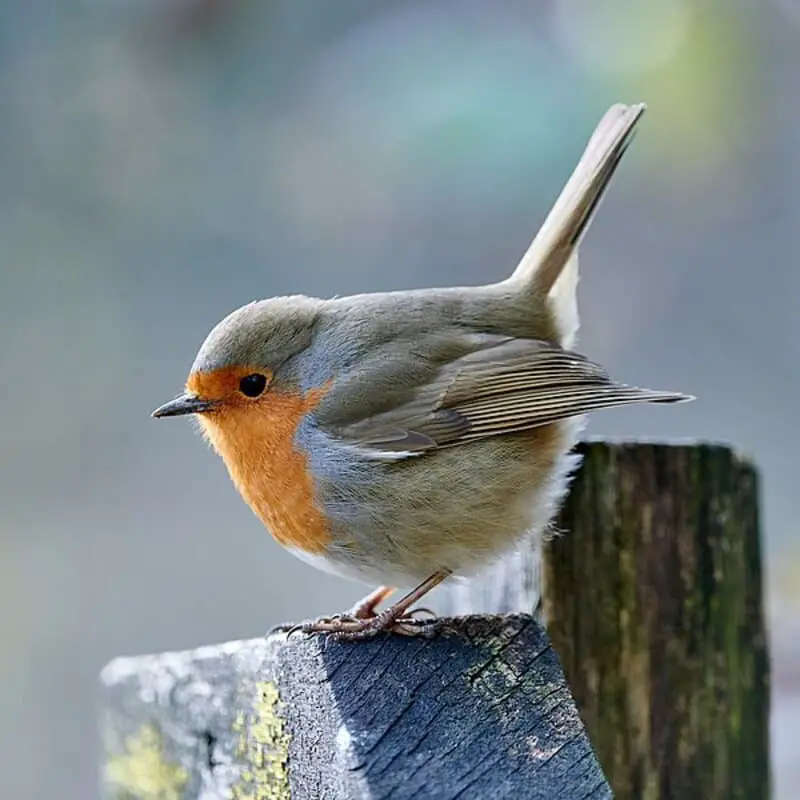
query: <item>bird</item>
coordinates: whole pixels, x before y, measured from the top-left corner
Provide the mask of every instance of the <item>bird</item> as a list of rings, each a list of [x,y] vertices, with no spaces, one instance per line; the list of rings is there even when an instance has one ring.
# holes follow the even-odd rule
[[[182,393],[152,412],[156,418],[193,415],[213,448],[221,457],[238,492],[279,543],[312,566],[377,588],[348,611],[302,623],[300,630],[356,641],[387,632],[412,636],[435,628],[435,618],[421,625],[415,603],[450,576],[469,577],[518,546],[523,536],[545,534],[580,461],[574,452],[588,412],[630,404],[683,402],[694,398],[683,393],[645,389],[615,381],[604,368],[574,349],[579,323],[576,294],[579,246],[647,107],[616,103],[603,115],[575,168],[527,251],[508,278],[488,285],[404,290],[322,298],[294,295],[258,300],[234,310],[212,329],[198,351]],[[399,587],[414,587],[382,612],[376,609]]]

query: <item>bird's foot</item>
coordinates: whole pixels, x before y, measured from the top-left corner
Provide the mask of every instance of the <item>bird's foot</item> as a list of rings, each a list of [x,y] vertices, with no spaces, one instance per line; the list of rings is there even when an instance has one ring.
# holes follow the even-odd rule
[[[383,612],[357,615],[354,610],[320,618],[315,620],[297,624],[282,624],[271,629],[268,634],[277,633],[285,633],[288,637],[298,632],[307,634],[324,633],[329,635],[336,641],[359,641],[371,638],[382,632],[393,633],[410,637],[415,636],[432,637],[439,629],[439,621],[434,612],[426,608],[418,608],[399,615],[394,615],[391,608]]]
[[[394,591],[391,587],[379,587],[360,600],[348,611],[320,618],[314,622],[332,624],[338,621],[344,621],[353,622],[364,619],[371,619],[377,616],[376,607]],[[283,623],[273,627],[267,632],[267,636],[277,633],[285,633],[289,635],[303,630],[304,625],[315,624],[310,622],[297,624],[293,623]]]
[[[438,631],[440,622],[427,608],[404,612],[400,608],[396,614],[392,607],[382,612],[368,617],[357,617],[351,614],[342,614],[322,618],[295,626],[295,630],[308,634],[323,633],[330,635],[335,641],[361,641],[372,638],[383,632],[412,637],[432,637]],[[420,619],[418,615],[424,613],[432,616],[428,619]]]
[[[431,637],[440,629],[441,621],[428,608],[411,609],[412,605],[451,574],[450,570],[440,570],[433,574],[400,600],[382,612],[376,613],[376,606],[393,591],[387,587],[380,587],[366,597],[348,612],[291,626],[281,625],[270,632],[285,632],[289,636],[296,632],[309,634],[320,633],[328,634],[336,641],[359,641],[371,638],[383,632],[413,637],[421,636]],[[428,614],[431,619],[418,619],[419,614]]]

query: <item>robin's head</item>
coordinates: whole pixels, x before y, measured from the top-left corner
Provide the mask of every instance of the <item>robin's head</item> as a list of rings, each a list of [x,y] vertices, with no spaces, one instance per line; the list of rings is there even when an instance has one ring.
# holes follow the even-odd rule
[[[153,417],[164,417],[192,414],[216,416],[227,411],[244,410],[266,402],[271,392],[297,389],[297,377],[291,368],[292,358],[306,349],[311,342],[315,324],[323,301],[301,296],[275,298],[252,303],[238,309],[225,318],[210,332],[195,358],[183,394],[154,410]]]

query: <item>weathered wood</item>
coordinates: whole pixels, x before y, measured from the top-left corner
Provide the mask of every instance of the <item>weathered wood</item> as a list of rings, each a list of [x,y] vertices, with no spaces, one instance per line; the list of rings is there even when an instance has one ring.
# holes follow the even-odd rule
[[[764,618],[756,470],[729,447],[708,444],[684,445],[590,442],[580,446],[584,460],[557,524],[561,533],[543,547],[543,615],[593,744],[617,798],[680,798],[769,798],[769,670]],[[471,589],[453,594],[453,611],[532,611],[532,607],[486,604],[486,597],[523,597],[539,576],[520,575],[518,555],[509,568],[501,565]],[[526,560],[534,569],[540,558],[534,551]],[[505,582],[502,593],[485,583]]]
[[[444,632],[429,640],[386,635],[369,642],[348,644],[312,637],[279,635],[188,652],[114,660],[104,671],[104,797],[155,800],[230,798],[236,800],[386,798],[481,799],[488,798],[606,798],[611,796],[545,632],[529,616],[471,617],[449,621]]]

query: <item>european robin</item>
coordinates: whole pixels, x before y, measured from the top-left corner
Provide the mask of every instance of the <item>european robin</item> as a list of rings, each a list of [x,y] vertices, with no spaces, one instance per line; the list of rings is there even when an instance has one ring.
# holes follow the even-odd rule
[[[527,532],[542,533],[555,513],[578,461],[572,452],[587,411],[634,403],[669,403],[692,399],[686,395],[638,388],[616,382],[598,365],[572,349],[579,324],[576,302],[577,248],[646,108],[616,104],[603,116],[578,164],[535,239],[509,279],[485,286],[376,293],[326,299],[289,295],[250,303],[231,313],[211,331],[197,354],[183,394],[152,412],[157,417],[193,414],[225,463],[238,492],[281,544],[317,567],[381,587],[347,613],[307,623],[301,629],[357,640],[387,629],[410,635],[429,628],[417,624],[411,607],[420,597],[453,574],[468,575],[512,548]],[[398,586],[417,585],[414,590],[379,614],[375,608]]]

